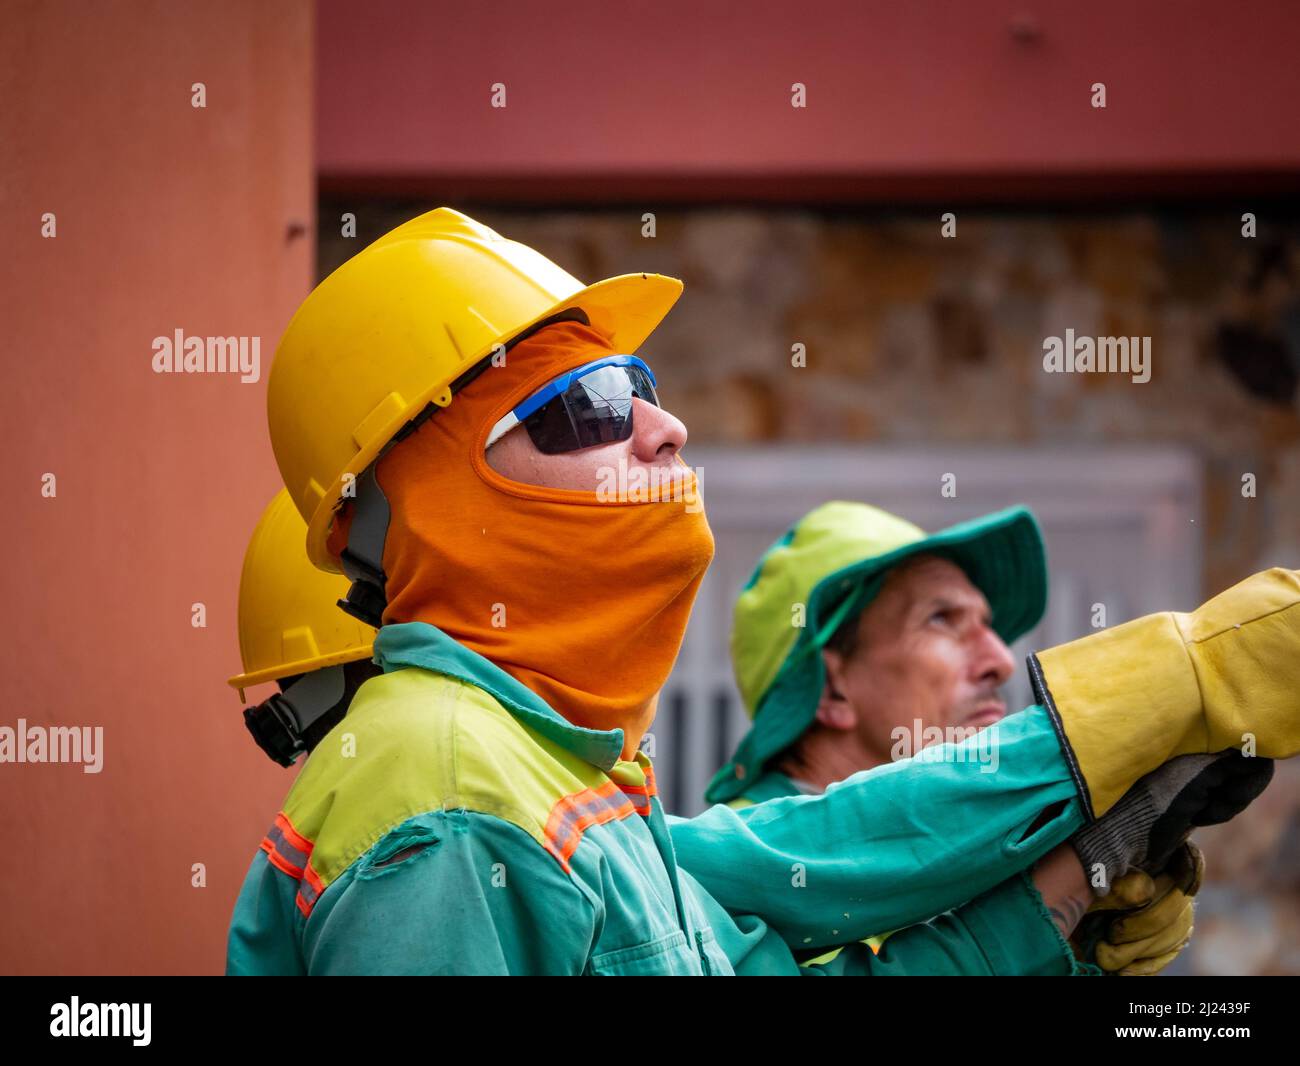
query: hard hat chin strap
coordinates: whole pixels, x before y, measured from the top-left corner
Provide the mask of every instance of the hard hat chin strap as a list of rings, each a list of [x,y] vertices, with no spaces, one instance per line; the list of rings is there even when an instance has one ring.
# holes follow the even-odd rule
[[[391,515],[389,503],[377,480],[373,463],[357,479],[347,544],[340,556],[342,571],[353,582],[347,596],[337,601],[340,608],[350,615],[375,628],[380,628],[386,601],[386,577],[382,563],[383,550]]]
[[[291,766],[300,754],[308,751],[305,736],[309,729],[343,702],[346,695],[346,672],[345,663],[307,672],[280,693],[275,693],[258,706],[244,709],[245,724],[262,750],[275,761],[284,766]]]

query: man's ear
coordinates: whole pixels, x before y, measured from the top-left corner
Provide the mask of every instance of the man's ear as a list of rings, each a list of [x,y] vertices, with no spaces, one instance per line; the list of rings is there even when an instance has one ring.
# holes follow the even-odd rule
[[[857,713],[842,692],[842,686],[845,675],[845,658],[834,650],[826,648],[821,650],[824,667],[825,681],[816,712],[816,721],[828,729],[846,731],[854,729],[857,723]]]

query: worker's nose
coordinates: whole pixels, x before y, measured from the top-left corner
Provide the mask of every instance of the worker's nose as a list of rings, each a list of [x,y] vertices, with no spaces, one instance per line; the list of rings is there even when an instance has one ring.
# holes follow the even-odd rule
[[[687,430],[683,423],[669,412],[648,402],[634,398],[632,451],[636,459],[644,463],[663,462],[672,458],[687,442]]]
[[[1015,661],[1010,649],[994,630],[986,626],[981,626],[974,653],[973,670],[978,681],[1000,687],[1010,678],[1015,668]]]

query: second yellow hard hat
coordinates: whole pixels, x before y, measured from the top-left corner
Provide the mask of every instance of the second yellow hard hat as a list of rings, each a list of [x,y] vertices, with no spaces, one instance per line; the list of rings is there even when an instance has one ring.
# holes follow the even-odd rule
[[[281,490],[265,509],[247,548],[240,584],[238,610],[239,645],[244,671],[228,680],[242,695],[245,688],[329,666],[371,658],[375,630],[344,613],[335,602],[348,591],[348,580],[312,567],[304,551],[305,525],[285,490]]]

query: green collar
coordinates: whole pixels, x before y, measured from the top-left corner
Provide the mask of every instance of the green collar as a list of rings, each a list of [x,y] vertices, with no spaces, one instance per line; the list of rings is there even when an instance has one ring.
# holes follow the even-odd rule
[[[624,743],[624,732],[618,728],[606,731],[583,728],[569,722],[532,691],[486,658],[459,643],[431,624],[419,622],[384,625],[379,631],[374,642],[374,659],[386,673],[406,667],[417,667],[452,677],[486,691],[522,722],[585,761],[608,773],[620,761]]]

